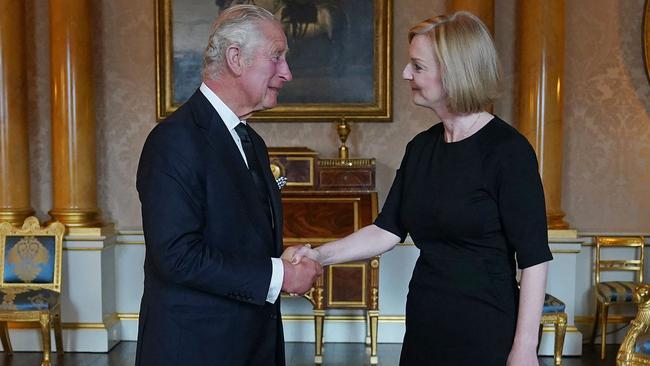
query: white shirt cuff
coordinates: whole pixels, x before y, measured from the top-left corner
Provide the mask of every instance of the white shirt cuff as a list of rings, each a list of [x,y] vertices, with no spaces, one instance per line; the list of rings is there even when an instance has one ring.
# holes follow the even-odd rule
[[[284,269],[282,259],[278,258],[271,258],[272,266],[272,275],[269,290],[267,296],[266,301],[270,303],[275,303],[280,294],[282,286],[284,274]]]

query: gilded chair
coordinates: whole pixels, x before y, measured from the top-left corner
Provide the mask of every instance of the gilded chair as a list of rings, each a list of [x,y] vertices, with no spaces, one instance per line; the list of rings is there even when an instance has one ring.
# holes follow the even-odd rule
[[[633,297],[634,302],[638,304],[637,316],[631,321],[631,325],[619,349],[617,356],[617,366],[631,366],[650,365],[650,285],[646,284],[640,284],[635,289]]]
[[[643,281],[643,275],[644,257],[643,253],[644,237],[595,237],[595,287],[596,313],[594,319],[592,335],[592,342],[595,342],[598,327],[600,323],[601,333],[601,359],[605,358],[606,339],[609,307],[613,305],[632,304],[635,287]],[[601,273],[606,271],[625,272],[632,272],[634,276],[633,281],[604,281]],[[629,252],[635,252],[631,255],[629,254],[623,259],[613,256],[617,253],[622,253],[624,247]],[[602,255],[605,250],[619,247],[619,251],[608,250],[607,259],[603,259]]]
[[[562,365],[562,355],[567,323],[567,315],[565,311],[565,305],[563,302],[549,294],[546,294],[540,323],[538,347],[540,343],[543,329],[543,326],[547,324],[552,324],[554,327],[554,333],[555,337],[554,342],[554,362],[556,366]]]
[[[60,299],[61,277],[62,244],[65,226],[57,221],[45,227],[41,227],[37,218],[28,216],[21,229],[6,222],[0,223],[0,305],[0,339],[6,353],[11,355],[12,351],[8,330],[7,322],[39,322],[41,331],[43,350],[43,360],[40,366],[50,366],[50,335],[51,327],[54,326],[56,349],[59,356],[63,355]]]

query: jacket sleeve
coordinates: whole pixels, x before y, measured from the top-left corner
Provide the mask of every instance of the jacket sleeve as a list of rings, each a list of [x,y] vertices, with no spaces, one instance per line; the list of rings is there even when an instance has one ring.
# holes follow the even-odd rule
[[[207,238],[202,234],[206,219],[205,212],[204,176],[199,171],[200,164],[188,160],[178,149],[173,134],[161,135],[154,130],[144,146],[137,173],[137,188],[142,207],[142,213],[148,263],[163,280],[205,292],[263,306],[269,289],[272,267],[270,258],[250,256],[219,250],[217,245],[208,245],[208,241],[223,240],[223,238]]]

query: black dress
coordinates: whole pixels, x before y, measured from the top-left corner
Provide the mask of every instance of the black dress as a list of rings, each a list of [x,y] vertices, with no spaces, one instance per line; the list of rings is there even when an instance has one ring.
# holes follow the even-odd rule
[[[403,240],[409,232],[420,253],[409,286],[406,309],[406,329],[400,365],[489,365],[504,366],[514,338],[518,306],[518,290],[515,277],[516,267],[526,268],[552,259],[548,244],[544,197],[535,154],[525,137],[496,116],[487,125],[470,137],[454,143],[445,143],[442,122],[417,135],[407,146],[406,152],[381,213],[375,221],[376,225],[399,236]]]

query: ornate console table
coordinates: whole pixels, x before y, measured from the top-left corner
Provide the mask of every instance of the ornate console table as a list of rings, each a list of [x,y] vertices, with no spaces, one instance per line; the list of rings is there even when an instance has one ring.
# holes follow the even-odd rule
[[[284,246],[310,243],[315,246],[346,236],[355,231],[372,223],[377,215],[377,194],[374,190],[374,159],[318,159],[317,154],[307,149],[270,149],[271,162],[274,172],[288,177],[288,183],[282,192],[282,197],[284,216]],[[379,256],[365,261],[333,265],[326,267],[322,276],[305,296],[312,303],[314,310],[315,334],[315,363],[322,363],[323,336],[325,313],[326,309],[361,309],[366,311],[369,339],[366,340],[371,349],[371,364],[377,364],[377,344],[379,288]]]

